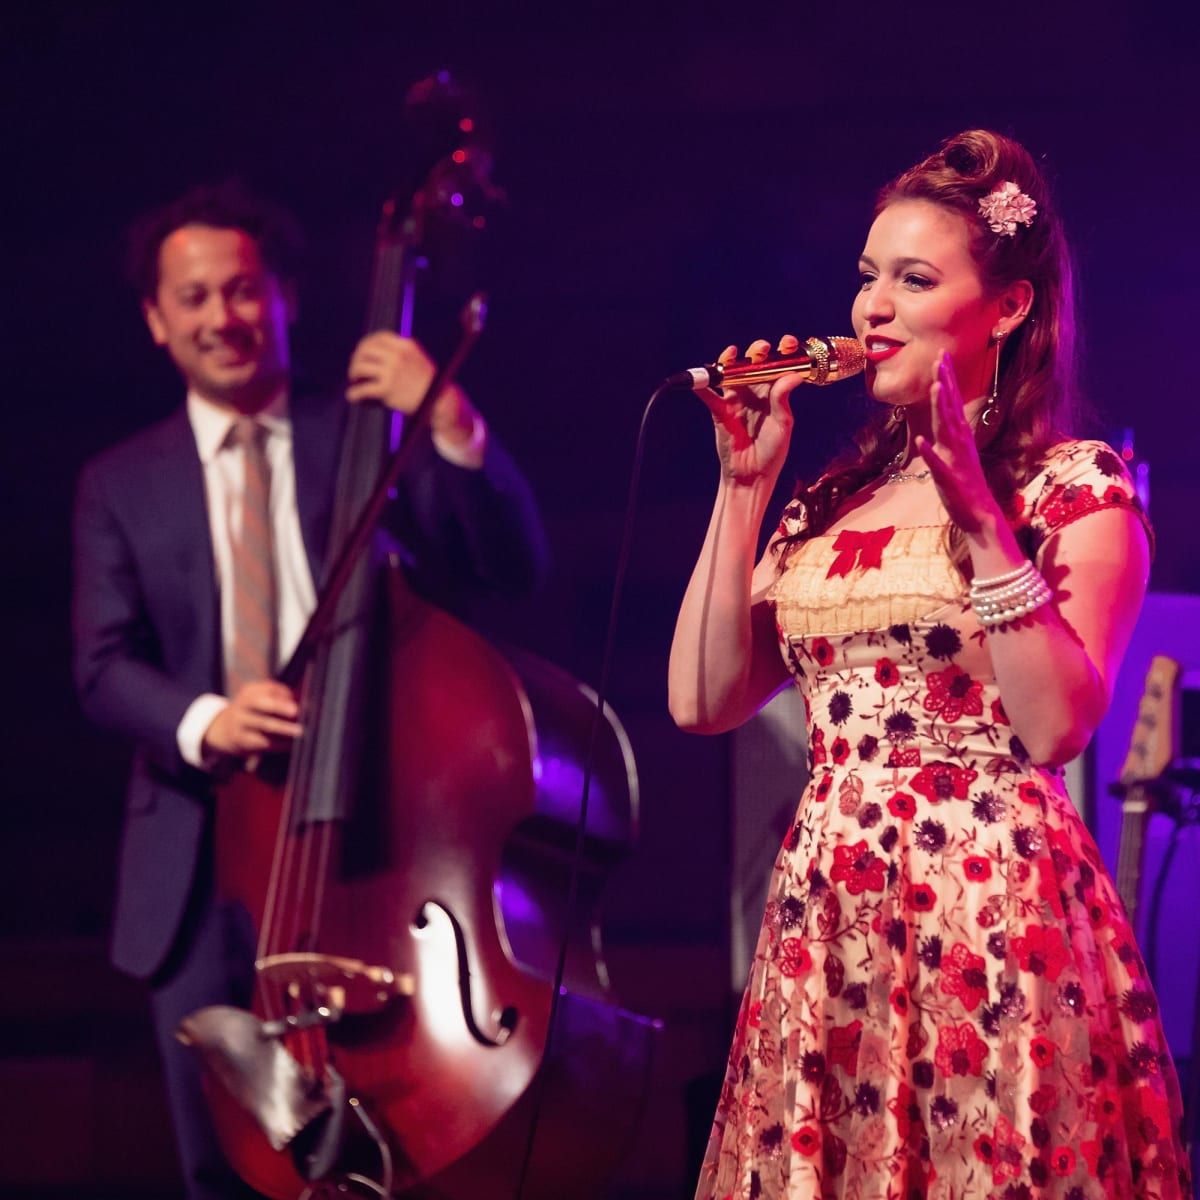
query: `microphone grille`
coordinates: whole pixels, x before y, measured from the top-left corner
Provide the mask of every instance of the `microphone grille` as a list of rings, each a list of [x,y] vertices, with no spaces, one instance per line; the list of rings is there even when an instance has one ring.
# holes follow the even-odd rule
[[[826,340],[830,346],[831,358],[829,375],[831,382],[835,379],[843,379],[861,372],[865,369],[865,356],[864,349],[860,341],[854,337],[836,336],[829,336]]]

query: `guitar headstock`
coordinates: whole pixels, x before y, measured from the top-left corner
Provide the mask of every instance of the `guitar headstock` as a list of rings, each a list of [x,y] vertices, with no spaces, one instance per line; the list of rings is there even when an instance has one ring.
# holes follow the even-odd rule
[[[1178,699],[1182,670],[1180,662],[1165,655],[1155,655],[1148,670],[1129,747],[1120,775],[1120,783],[1127,785],[1158,779],[1177,755],[1179,708]]]

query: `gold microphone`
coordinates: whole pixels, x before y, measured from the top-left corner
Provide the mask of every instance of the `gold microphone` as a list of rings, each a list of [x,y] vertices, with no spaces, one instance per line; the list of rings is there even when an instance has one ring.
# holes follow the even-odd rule
[[[757,363],[740,359],[726,365],[715,363],[674,374],[665,381],[663,386],[699,390],[733,384],[769,383],[785,375],[799,372],[804,376],[803,382],[821,386],[858,374],[866,366],[863,346],[856,338],[840,336],[810,337],[805,343],[803,354],[778,355]]]

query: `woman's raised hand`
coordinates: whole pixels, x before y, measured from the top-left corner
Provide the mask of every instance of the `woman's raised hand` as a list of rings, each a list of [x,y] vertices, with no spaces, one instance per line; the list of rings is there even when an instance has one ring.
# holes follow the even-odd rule
[[[803,381],[803,374],[785,375],[771,384],[729,385],[718,391],[706,388],[698,393],[713,415],[718,453],[724,478],[739,484],[750,484],[764,478],[774,482],[785,460],[793,423],[789,398],[791,391]],[[747,347],[746,358],[753,362],[763,362],[770,356],[770,343],[760,339]],[[798,353],[800,341],[790,333],[779,340],[778,353],[786,355]],[[721,365],[737,360],[738,347],[731,345],[717,359]]]
[[[914,448],[929,468],[934,483],[951,520],[968,535],[979,532],[985,522],[1003,523],[1002,511],[989,487],[981,464],[974,430],[967,418],[963,400],[949,355],[943,351],[934,365],[930,390],[932,443],[919,434],[914,440]]]

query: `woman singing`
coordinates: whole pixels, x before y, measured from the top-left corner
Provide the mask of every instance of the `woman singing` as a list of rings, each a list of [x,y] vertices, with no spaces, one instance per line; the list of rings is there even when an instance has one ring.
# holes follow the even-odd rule
[[[721,477],[710,528],[680,610],[670,661],[670,710],[681,728],[714,734],[738,726],[790,679],[805,696],[811,780],[779,854],[697,1197],[1016,1200],[1183,1199],[1192,1195],[1180,1135],[1179,1091],[1149,982],[1112,883],[1064,788],[1061,766],[1083,749],[1102,718],[1146,588],[1151,535],[1121,461],[1104,443],[1068,438],[1074,320],[1068,249],[1046,184],[1025,148],[995,132],[967,131],[883,189],[861,258],[852,324],[866,351],[868,391],[881,407],[856,438],[857,447],[796,494],[760,562],[753,563],[758,534],[792,434],[788,396],[801,377],[704,394],[715,420]],[[756,361],[769,353],[761,340],[746,351]]]

